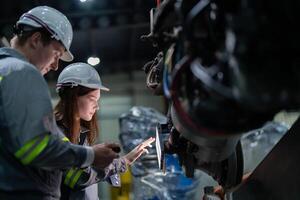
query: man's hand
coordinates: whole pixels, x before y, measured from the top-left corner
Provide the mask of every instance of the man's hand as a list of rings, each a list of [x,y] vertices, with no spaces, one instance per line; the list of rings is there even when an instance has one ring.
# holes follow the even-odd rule
[[[98,169],[103,169],[109,165],[111,162],[112,164],[113,159],[118,158],[118,154],[116,153],[116,149],[120,149],[120,147],[118,144],[114,143],[105,143],[103,144],[99,144],[95,145],[92,147],[94,151],[95,155],[93,166]]]
[[[148,153],[148,149],[147,151],[146,147],[151,147],[151,142],[152,144],[155,140],[155,138],[150,137],[150,138],[146,140],[142,143],[140,144],[136,147],[130,152],[124,156],[125,159],[127,164],[130,165],[144,153]]]

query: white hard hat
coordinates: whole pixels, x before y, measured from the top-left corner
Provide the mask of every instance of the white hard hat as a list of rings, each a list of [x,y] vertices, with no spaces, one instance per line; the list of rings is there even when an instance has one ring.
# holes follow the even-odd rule
[[[98,73],[93,67],[88,64],[80,62],[76,63],[74,63],[69,65],[65,68],[63,70],[60,74],[56,85],[56,90],[59,91],[62,87],[67,86],[73,87],[78,85],[93,89],[100,89],[105,91],[109,91],[108,87],[103,86],[102,83],[101,79]]]
[[[52,35],[50,36],[56,39],[56,40],[61,41],[64,46],[66,50],[64,54],[62,55],[61,59],[65,61],[71,61],[73,60],[73,56],[71,52],[70,53],[70,48],[73,37],[73,32],[72,27],[69,21],[66,16],[57,10],[51,7],[45,6],[39,6],[30,10],[26,13],[23,14],[17,22],[16,24],[17,26],[21,24],[30,26],[38,28],[45,28]]]

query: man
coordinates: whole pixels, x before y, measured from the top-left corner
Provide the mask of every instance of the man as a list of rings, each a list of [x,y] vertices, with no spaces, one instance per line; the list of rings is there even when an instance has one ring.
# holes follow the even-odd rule
[[[34,8],[21,16],[15,27],[15,35],[11,41],[12,48],[0,48],[0,55],[0,175],[0,199],[37,199],[41,200],[58,199],[60,195],[59,186],[61,179],[61,173],[59,169],[74,167],[85,167],[92,164],[99,169],[105,168],[118,155],[112,150],[119,146],[115,144],[98,145],[91,147],[84,147],[71,144],[58,129],[54,119],[50,97],[46,82],[42,76],[51,70],[57,70],[59,58],[65,61],[71,61],[73,57],[69,49],[71,44],[73,33],[71,25],[67,18],[60,12],[50,7],[41,6]]]

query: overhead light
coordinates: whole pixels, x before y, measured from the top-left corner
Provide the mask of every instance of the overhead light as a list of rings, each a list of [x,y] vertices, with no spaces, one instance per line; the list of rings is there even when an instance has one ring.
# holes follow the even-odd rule
[[[100,59],[97,57],[89,57],[87,61],[88,63],[89,64],[93,66],[98,65],[100,63]]]
[[[81,3],[89,2],[93,0],[80,0]]]

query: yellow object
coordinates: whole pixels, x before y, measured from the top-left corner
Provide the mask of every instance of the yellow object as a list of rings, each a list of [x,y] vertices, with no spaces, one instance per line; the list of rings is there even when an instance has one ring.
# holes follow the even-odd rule
[[[111,187],[111,200],[129,200],[130,198],[131,186],[132,180],[132,176],[130,170],[127,170],[125,173],[121,174],[121,187]]]
[[[118,195],[117,200],[128,200],[128,198],[124,196],[119,196]]]
[[[122,184],[131,184],[132,180],[132,177],[130,176],[132,176],[130,172],[130,170],[127,170],[126,172],[121,175],[121,178]]]

